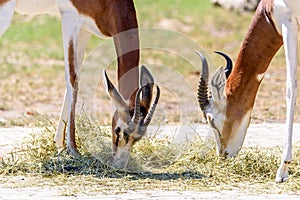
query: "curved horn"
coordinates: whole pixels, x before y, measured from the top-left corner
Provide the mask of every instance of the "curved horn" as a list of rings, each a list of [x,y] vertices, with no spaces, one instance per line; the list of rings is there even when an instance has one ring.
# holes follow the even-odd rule
[[[216,51],[214,52],[222,56],[226,59],[227,63],[225,70],[226,79],[228,78],[232,70],[233,65],[232,62],[231,58],[229,56],[222,52]]]
[[[143,86],[143,87],[139,88],[136,94],[135,103],[134,113],[131,121],[133,122],[135,126],[138,124],[140,116],[140,95],[143,89],[144,88],[145,88],[146,85]]]
[[[149,111],[146,116],[141,126],[147,126],[149,125],[151,121],[157,105],[160,97],[160,89],[156,84],[156,88],[157,90],[155,99],[151,106]]]
[[[210,103],[210,100],[208,96],[208,85],[209,71],[207,61],[205,57],[198,51],[195,52],[199,55],[202,62],[202,70],[199,82],[198,91],[198,102],[203,113],[205,118],[206,118],[206,110]]]

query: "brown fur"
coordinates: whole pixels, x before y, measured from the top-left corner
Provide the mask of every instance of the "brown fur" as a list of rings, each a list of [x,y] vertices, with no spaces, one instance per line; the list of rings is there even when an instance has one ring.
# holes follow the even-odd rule
[[[70,117],[71,118],[70,123],[71,123],[70,126],[70,147],[74,148],[76,149],[77,147],[75,137],[75,113],[76,103],[77,99],[74,96],[74,94],[73,94],[74,100],[71,106],[72,106],[72,111]],[[77,91],[73,92],[76,93],[77,93]]]
[[[0,6],[1,6],[9,1],[10,0],[0,0]]]
[[[76,76],[74,61],[75,63],[74,56],[74,46],[73,41],[72,39],[69,43],[68,54],[69,52],[69,67],[70,81],[73,88],[74,88],[76,79],[77,79],[77,74]]]
[[[70,117],[71,118],[70,123],[70,146],[76,149],[77,147],[75,140],[75,110],[76,104],[77,98],[76,100],[77,94],[78,85],[77,78],[77,74],[76,76],[74,61],[75,63],[74,50],[74,44],[72,39],[69,43],[69,47],[68,51],[69,55],[69,68],[70,80],[73,90],[73,96],[74,100],[72,103],[72,111]]]
[[[71,0],[74,6],[78,9],[80,13],[94,19],[97,26],[101,32],[105,35],[113,37],[118,57],[118,70],[119,90],[123,97],[127,100],[131,99],[131,104],[133,104],[135,95],[134,92],[138,87],[138,82],[139,44],[138,25],[133,0],[88,0],[90,1],[82,0]],[[127,73],[130,73],[130,75],[123,76]]]
[[[135,96],[138,87],[139,69],[138,71],[139,57],[139,44],[138,25],[133,0],[88,0],[90,1],[82,0],[71,0],[74,6],[78,9],[79,13],[93,19],[98,28],[104,35],[113,37],[118,59],[118,79],[119,91],[125,100],[130,100],[130,106],[134,108]],[[113,146],[117,145],[117,137],[115,133],[116,119],[122,117],[115,113],[112,122],[112,134]],[[71,82],[74,82],[73,77],[71,74]]]
[[[133,0],[70,0],[70,1],[80,14],[91,18],[95,23],[100,32],[109,37],[113,37],[114,42],[118,58],[118,80],[119,90],[124,99],[129,101],[130,106],[134,106],[135,98],[135,94],[138,88],[139,78],[139,72],[138,68],[139,62],[139,39],[137,18]],[[73,93],[72,112],[70,118],[70,134],[71,148],[73,145],[76,149],[75,134],[75,108],[78,86],[76,70],[77,64],[76,49],[74,49],[79,44],[73,43],[78,41],[70,40],[68,48],[70,82],[73,88]],[[8,2],[10,0],[0,0],[0,6]]]
[[[247,112],[252,110],[257,92],[261,81],[257,80],[257,76],[264,73],[267,69],[273,57],[283,43],[282,36],[278,33],[270,16],[272,11],[273,1],[267,0],[262,0],[259,5],[251,23],[243,43],[231,75],[230,75],[226,84],[226,94],[228,99],[227,103],[226,120],[222,132],[222,139],[225,149],[227,145],[226,140],[227,142],[232,136],[234,124],[240,124],[240,122]]]

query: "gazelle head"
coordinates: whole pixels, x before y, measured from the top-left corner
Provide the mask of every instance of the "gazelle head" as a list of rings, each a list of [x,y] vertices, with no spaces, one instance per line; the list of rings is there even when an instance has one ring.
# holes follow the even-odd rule
[[[224,69],[221,65],[209,80],[209,71],[207,62],[204,56],[199,51],[198,53],[202,61],[202,71],[199,83],[198,94],[198,102],[205,118],[210,127],[210,132],[212,132],[215,138],[218,153],[227,156],[233,156],[238,153],[243,143],[250,120],[251,109],[244,109],[243,100],[242,98],[239,99],[226,91],[226,85],[229,80],[228,78],[232,70],[232,60],[225,54],[220,52],[216,52],[224,57],[227,61],[227,65]],[[210,85],[210,94],[208,91]]]
[[[105,71],[104,72],[104,78],[106,85],[107,92],[109,95],[116,110],[114,114],[112,125],[112,138],[113,162],[113,166],[116,168],[122,169],[126,168],[129,160],[130,151],[133,145],[145,135],[148,126],[152,118],[160,96],[160,90],[158,86],[156,86],[156,96],[153,102],[151,103],[153,91],[154,84],[154,80],[150,72],[142,65],[140,76],[140,88],[136,91],[135,103],[132,107],[128,102],[126,102],[122,96],[114,86],[109,79]]]

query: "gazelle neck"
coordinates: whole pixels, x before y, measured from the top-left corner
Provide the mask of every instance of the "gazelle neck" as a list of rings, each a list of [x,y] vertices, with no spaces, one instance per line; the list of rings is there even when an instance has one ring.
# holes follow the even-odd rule
[[[229,139],[232,135],[233,130],[237,124],[244,124],[239,129],[242,134],[237,134],[244,139],[246,133],[246,130],[250,122],[251,114],[258,89],[265,73],[271,61],[275,54],[282,45],[283,43],[282,36],[277,31],[271,18],[272,4],[267,0],[262,0],[251,23],[241,48],[235,65],[232,72],[227,81],[225,90],[227,99],[226,118],[223,128],[223,133],[229,133],[223,138],[225,142],[230,140]],[[226,147],[226,142],[224,144]]]
[[[275,54],[282,45],[283,44],[282,37],[277,31],[271,18],[272,4],[268,1],[264,0],[260,5],[251,23],[241,48],[235,65],[231,75],[230,75],[226,84],[226,94],[229,101],[232,100],[241,99],[234,102],[240,102],[247,106],[243,109],[247,110],[253,107],[254,102],[259,85],[271,61]]]

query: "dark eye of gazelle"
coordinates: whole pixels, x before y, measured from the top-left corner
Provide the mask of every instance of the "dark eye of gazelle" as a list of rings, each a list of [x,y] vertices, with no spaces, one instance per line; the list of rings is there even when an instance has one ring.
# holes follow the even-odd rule
[[[116,143],[115,144],[117,148],[119,143],[119,138],[121,129],[118,127],[115,129],[115,133],[117,137],[116,138]]]
[[[123,132],[124,138],[126,141],[127,144],[129,140],[129,134],[125,131]]]
[[[118,127],[115,129],[115,133],[119,138],[119,135],[121,131],[120,127]]]

